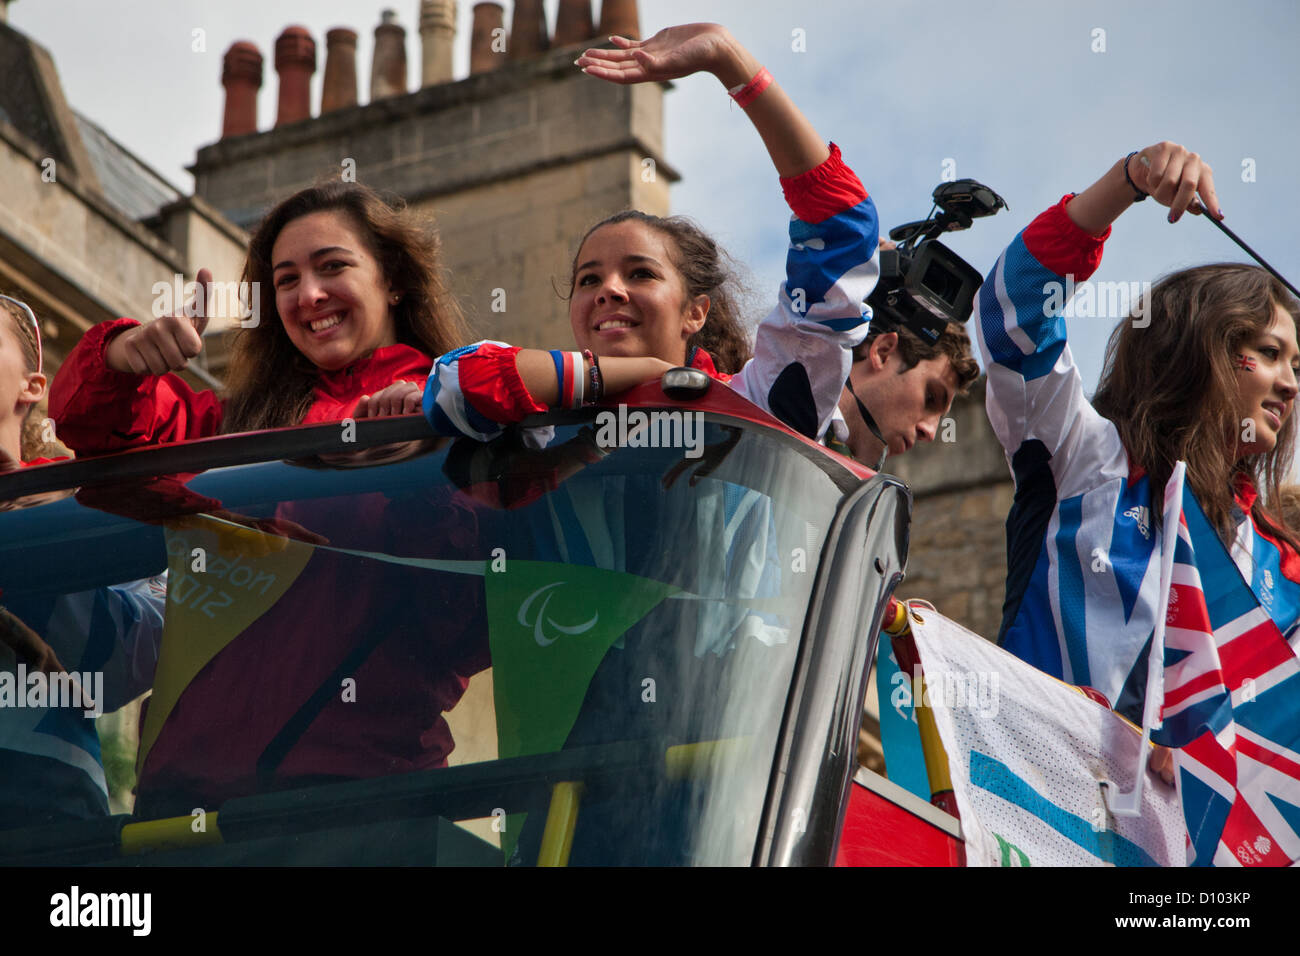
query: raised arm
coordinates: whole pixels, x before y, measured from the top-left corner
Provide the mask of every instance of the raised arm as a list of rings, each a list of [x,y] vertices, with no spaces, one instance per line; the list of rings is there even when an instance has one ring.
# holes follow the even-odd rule
[[[211,391],[195,392],[176,373],[203,350],[202,332],[207,323],[208,308],[197,309],[192,302],[187,314],[158,318],[144,325],[129,318],[100,323],[88,330],[61,366],[50,388],[50,410],[60,440],[82,456],[213,435],[219,430],[222,417],[221,403]],[[197,278],[210,302],[211,273],[204,268]]]
[[[851,365],[851,350],[867,336],[869,313],[863,304],[878,279],[878,223],[875,207],[857,177],[755,58],[722,26],[715,24],[694,24],[669,28],[642,42],[613,37],[618,50],[588,50],[577,62],[588,74],[617,83],[671,80],[698,72],[712,72],[742,106],[764,142],[795,218],[789,225],[787,272],[777,304],[757,329],[753,360],[730,382],[734,389],[805,435],[819,438],[827,429]]]
[[[619,50],[589,49],[576,62],[589,75],[622,84],[678,79],[699,72],[713,73],[727,90],[745,100],[744,88],[759,76],[763,66],[722,26],[708,22],[670,27],[643,41],[612,37]],[[830,152],[811,124],[779,86],[768,77],[766,88],[745,105],[745,111],[761,137],[780,177],[791,178],[815,168],[829,157]]]
[[[1175,144],[1160,143],[1116,161],[1098,181],[1081,194],[1066,197],[1036,218],[1004,251],[978,293],[974,317],[976,335],[988,372],[987,412],[1009,458],[1014,458],[1026,442],[1039,441],[1050,458],[1079,451],[1109,459],[1118,449],[1118,438],[1089,405],[1066,341],[1065,306],[1077,283],[1087,280],[1100,265],[1103,244],[1114,221],[1146,193],[1170,209],[1170,221],[1178,221],[1197,194],[1212,214],[1221,216],[1209,167],[1194,154]],[[1091,467],[1067,470],[1080,480],[1101,480],[1101,474]],[[1082,489],[1059,488],[1060,494],[1075,493]]]
[[[1120,159],[1095,183],[1069,203],[1066,211],[1073,222],[1091,235],[1101,236],[1115,220],[1145,193],[1169,209],[1169,223],[1177,222],[1186,211],[1200,215],[1202,206],[1192,202],[1199,196],[1202,204],[1217,219],[1224,218],[1214,188],[1211,168],[1198,155],[1175,143],[1161,142]]]

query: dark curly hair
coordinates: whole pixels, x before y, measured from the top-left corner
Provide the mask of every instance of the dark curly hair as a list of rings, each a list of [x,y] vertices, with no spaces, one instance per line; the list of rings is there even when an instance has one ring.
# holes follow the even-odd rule
[[[947,356],[957,378],[957,394],[965,394],[970,386],[979,376],[979,367],[973,355],[971,339],[963,327],[954,323],[948,324],[935,343],[929,344],[905,327],[873,322],[867,339],[854,349],[853,358],[855,362],[865,357],[875,339],[882,334],[893,332],[898,335],[898,353],[903,365],[902,373],[908,371],[921,362]]]
[[[569,287],[571,297],[576,281],[577,257],[589,237],[602,227],[630,221],[641,223],[672,240],[675,252],[673,265],[683,277],[688,301],[699,295],[707,295],[711,303],[705,323],[686,343],[687,355],[695,346],[710,353],[718,371],[729,374],[737,373],[752,356],[752,348],[740,316],[739,304],[742,293],[728,254],[692,220],[679,216],[665,218],[635,210],[626,210],[608,217],[591,227],[579,242],[571,268]]]

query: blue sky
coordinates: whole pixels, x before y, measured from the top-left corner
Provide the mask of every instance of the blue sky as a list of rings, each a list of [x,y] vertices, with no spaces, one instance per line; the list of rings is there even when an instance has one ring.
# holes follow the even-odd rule
[[[675,23],[708,18],[725,24],[768,66],[826,138],[835,140],[874,196],[886,227],[924,216],[948,159],[959,177],[975,177],[1001,192],[1012,208],[946,241],[983,274],[1018,230],[1062,194],[1087,187],[1119,156],[1162,139],[1184,143],[1212,163],[1228,223],[1294,282],[1300,279],[1300,218],[1291,213],[1300,183],[1300,130],[1296,122],[1295,91],[1300,90],[1300,5],[1291,0],[1075,2],[929,0],[909,3],[642,0],[640,14],[643,36]],[[70,105],[94,120],[185,191],[193,188],[184,166],[219,133],[222,106],[221,55],[234,39],[252,39],[269,59],[259,112],[264,126],[274,116],[276,85],[269,61],[274,38],[290,22],[307,25],[323,49],[324,30],[341,24],[359,30],[358,71],[368,77],[372,31],[385,4],[351,0],[220,0],[19,0],[10,6],[10,23],[52,51]],[[673,189],[673,210],[695,217],[750,269],[756,296],[767,299],[781,278],[787,211],[760,141],[711,76],[682,79],[667,99],[667,159],[685,178]],[[1137,205],[1118,222],[1097,281],[1140,282],[1188,265],[1246,257],[1207,223],[1189,216],[1171,227],[1153,201]],[[1095,385],[1113,317],[1080,317],[1069,322],[1070,340],[1088,389]],[[413,84],[418,66],[417,1],[390,2],[406,27]],[[461,0],[456,77],[467,75],[469,2]],[[205,30],[206,51],[193,51],[193,30]],[[1254,166],[1254,182],[1243,182],[1243,162]],[[553,24],[556,0],[546,3]]]

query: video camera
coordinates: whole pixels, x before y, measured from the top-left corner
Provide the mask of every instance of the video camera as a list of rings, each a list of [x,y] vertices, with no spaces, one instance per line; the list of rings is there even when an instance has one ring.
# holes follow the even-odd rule
[[[975,218],[983,218],[1009,206],[996,192],[973,179],[964,179],[940,184],[932,193],[933,205],[929,218],[895,227],[888,235],[899,245],[895,250],[880,250],[880,279],[867,300],[873,311],[872,326],[876,329],[903,326],[933,346],[949,322],[964,323],[972,312],[975,293],[983,281],[982,275],[935,238],[943,232],[968,229]]]

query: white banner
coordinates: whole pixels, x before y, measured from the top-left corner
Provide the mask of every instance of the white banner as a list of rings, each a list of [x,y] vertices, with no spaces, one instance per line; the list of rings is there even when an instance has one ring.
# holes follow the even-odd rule
[[[909,608],[909,619],[926,679],[926,703],[931,705],[949,761],[953,787],[960,811],[968,866],[1185,866],[1186,832],[1176,792],[1148,771],[1139,817],[1117,817],[1108,812],[1101,784],[1106,779],[1126,793],[1134,789],[1133,772],[1142,745],[1140,732],[1130,723],[1073,688],[1036,669],[930,609]]]

